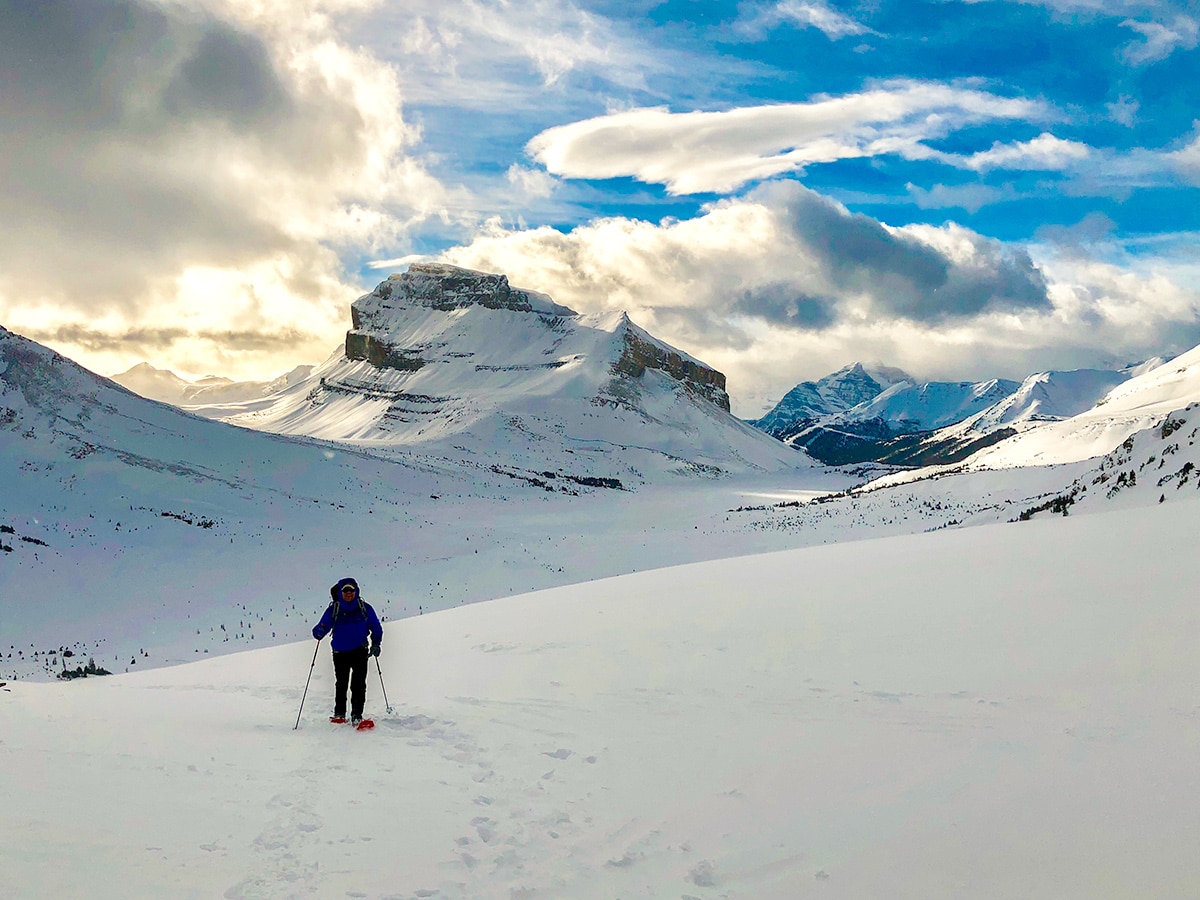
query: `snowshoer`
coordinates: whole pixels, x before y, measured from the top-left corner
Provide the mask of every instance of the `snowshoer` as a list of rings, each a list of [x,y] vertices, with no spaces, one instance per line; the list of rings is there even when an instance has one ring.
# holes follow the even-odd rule
[[[366,678],[369,656],[379,656],[383,636],[382,627],[374,609],[362,599],[357,582],[352,578],[342,578],[330,590],[331,602],[318,624],[313,628],[312,635],[319,641],[332,630],[332,653],[335,675],[335,707],[330,722],[345,723],[346,717],[347,684],[349,683],[351,722],[357,727],[361,724],[366,696]]]

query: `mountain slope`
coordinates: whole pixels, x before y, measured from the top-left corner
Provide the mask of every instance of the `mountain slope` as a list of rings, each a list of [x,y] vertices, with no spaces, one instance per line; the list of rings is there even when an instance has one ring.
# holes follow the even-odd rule
[[[158,369],[146,363],[140,363],[125,372],[111,376],[111,380],[144,397],[194,410],[203,415],[203,408],[215,404],[236,404],[259,400],[279,392],[311,374],[313,366],[298,366],[289,372],[270,381],[260,382],[236,382],[226,378],[211,376],[192,382],[181,378],[170,371]]]
[[[48,677],[91,656],[110,672],[162,665],[302,637],[311,626],[309,602],[328,602],[327,585],[351,572],[378,598],[380,584],[399,584],[389,604],[396,615],[409,615],[542,587],[762,548],[762,537],[725,528],[726,511],[743,502],[747,492],[779,487],[760,474],[742,479],[686,479],[667,490],[640,480],[580,476],[575,468],[534,467],[516,444],[495,443],[479,456],[424,454],[393,447],[378,451],[326,441],[261,433],[209,420],[139,396],[26,339],[0,329],[0,620],[7,643],[0,650],[0,678]],[[854,475],[811,468],[781,470],[790,490],[837,491],[856,482]],[[611,477],[632,464],[619,453],[593,455]]]
[[[311,640],[184,667],[68,684],[15,684],[0,693],[0,763],[10,784],[0,824],[5,893],[14,897],[269,897],[289,895],[445,898],[579,897],[820,898],[1193,897],[1197,886],[1196,684],[1200,680],[1194,554],[1200,503],[1190,503],[839,545],[642,573],[387,624],[380,674],[370,674],[368,707],[379,727],[365,735],[326,723],[333,686],[328,651]],[[380,677],[397,712],[383,710]]]
[[[811,460],[782,446],[729,415],[724,375],[647,334],[621,313],[581,317],[534,291],[512,288],[505,277],[436,264],[414,264],[406,273],[394,275],[352,304],[353,329],[348,333],[344,353],[336,353],[309,377],[278,395],[272,405],[249,412],[229,411],[228,422],[278,433],[300,434],[382,448],[405,447],[470,459],[485,458],[498,447],[509,448],[533,465],[568,470],[580,477],[612,477],[631,482],[678,475],[777,470],[811,466]]]
[[[1044,423],[1019,433],[971,457],[968,464],[973,467],[986,468],[1055,464],[1083,460],[1110,452],[1135,432],[1160,424],[1169,413],[1200,401],[1200,346],[1163,364],[1123,381],[1112,389],[1091,408],[1061,421]]]

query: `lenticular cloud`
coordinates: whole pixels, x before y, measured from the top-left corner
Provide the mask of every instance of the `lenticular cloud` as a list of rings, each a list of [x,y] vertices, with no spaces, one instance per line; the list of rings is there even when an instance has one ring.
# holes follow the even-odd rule
[[[549,129],[534,137],[526,149],[553,174],[576,178],[632,177],[643,182],[664,184],[671,194],[725,193],[750,182],[804,169],[809,164],[889,154],[922,159],[933,153],[921,141],[942,136],[972,123],[1000,119],[1035,119],[1044,113],[1036,101],[1006,98],[979,90],[904,80],[891,82],[860,93],[799,103],[737,108],[729,111],[673,113],[664,108],[633,109]]]

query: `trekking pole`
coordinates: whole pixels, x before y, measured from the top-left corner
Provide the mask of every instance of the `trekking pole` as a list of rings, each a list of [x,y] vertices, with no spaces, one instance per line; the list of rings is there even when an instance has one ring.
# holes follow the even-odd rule
[[[312,673],[315,667],[316,658],[320,645],[320,639],[318,639],[316,648],[314,650],[314,655],[302,697],[302,699],[298,713],[296,723],[293,730],[297,730],[299,725],[301,715],[304,703],[311,678]]]
[[[381,688],[385,702],[386,712],[390,715],[394,713],[394,711],[387,699],[386,690],[383,679],[381,668],[378,657],[376,655],[377,671],[378,671],[381,684]]]

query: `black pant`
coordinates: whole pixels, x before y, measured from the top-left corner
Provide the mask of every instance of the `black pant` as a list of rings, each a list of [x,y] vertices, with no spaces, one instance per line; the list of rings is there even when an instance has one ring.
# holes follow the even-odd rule
[[[335,672],[335,716],[344,717],[346,710],[347,681],[349,681],[351,697],[351,718],[361,718],[365,704],[366,688],[366,679],[369,655],[367,646],[352,650],[332,653]]]

